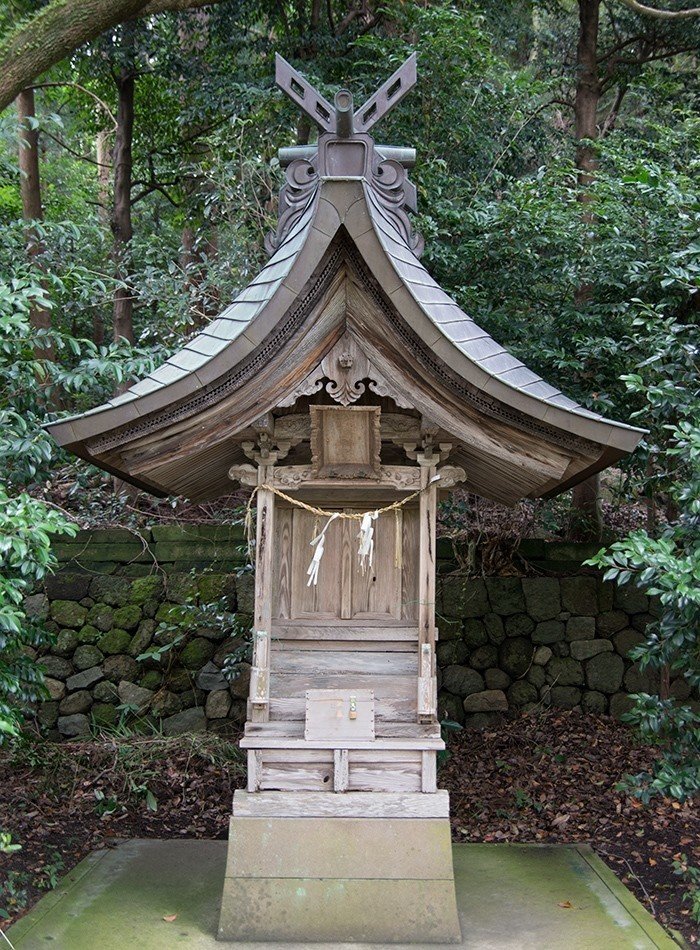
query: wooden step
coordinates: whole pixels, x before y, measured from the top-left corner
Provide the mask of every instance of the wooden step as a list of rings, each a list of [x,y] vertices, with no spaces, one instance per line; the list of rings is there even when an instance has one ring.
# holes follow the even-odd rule
[[[329,792],[287,792],[271,791],[252,793],[236,789],[233,801],[233,815],[238,818],[269,817],[313,818],[318,817],[358,818],[445,818],[449,816],[449,796],[447,791],[441,790],[434,793],[347,792],[340,794]]]
[[[364,625],[346,625],[341,622],[330,624],[313,623],[273,622],[272,627],[272,638],[280,640],[285,639],[318,640],[346,640],[369,641],[373,640],[386,641],[418,641],[418,629],[416,625],[405,626],[387,625],[368,626]]]
[[[424,725],[416,723],[375,721],[375,735],[377,739],[392,738],[403,738],[430,739],[440,738],[440,727],[438,723]],[[279,720],[259,723],[247,722],[245,728],[245,736],[280,737],[299,739],[304,737],[305,725],[303,720],[291,721]]]
[[[405,675],[418,676],[418,652],[409,653],[354,651],[330,651],[273,651],[271,659],[272,672],[310,676],[346,675],[353,674],[392,676]]]
[[[336,741],[306,740],[302,738],[292,738],[273,736],[245,735],[240,742],[241,749],[329,749],[392,750],[442,750],[446,747],[444,741],[439,738],[383,738],[371,740],[341,740]]]

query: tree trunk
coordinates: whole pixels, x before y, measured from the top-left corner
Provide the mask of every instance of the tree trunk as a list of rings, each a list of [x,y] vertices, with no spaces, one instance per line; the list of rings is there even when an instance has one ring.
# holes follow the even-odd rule
[[[302,113],[297,122],[296,137],[296,145],[308,145],[312,129],[310,121],[306,115]]]
[[[579,0],[579,34],[577,50],[577,78],[575,100],[575,134],[577,142],[576,164],[579,171],[579,182],[584,186],[590,183],[597,168],[597,158],[595,146],[591,144],[597,137],[597,114],[601,93],[598,71],[597,50],[599,23],[599,12],[600,0]]]
[[[206,283],[206,273],[212,259],[217,256],[218,248],[217,228],[213,214],[205,214],[206,205],[213,193],[213,188],[202,168],[211,162],[212,150],[206,138],[202,137],[203,129],[201,123],[195,122],[183,126],[184,152],[187,170],[183,183],[184,203],[187,219],[181,233],[180,263],[185,279],[185,286],[191,301],[190,312],[192,322],[195,327],[201,327],[208,317],[218,311],[217,303]],[[180,51],[186,57],[200,57],[210,44],[211,32],[210,15],[208,10],[184,13],[180,18],[178,32]],[[183,85],[182,97],[184,101],[188,92]]]
[[[601,539],[603,525],[602,516],[602,507],[600,493],[600,475],[597,474],[589,477],[574,487],[573,492],[573,503],[575,515],[571,533],[576,540],[585,541],[597,541]]]
[[[0,111],[7,107],[18,95],[40,75],[84,44],[96,38],[106,30],[137,17],[143,17],[169,11],[180,11],[214,4],[220,0],[52,0],[32,16],[24,20],[0,41]]]
[[[38,130],[31,128],[30,123],[35,116],[34,89],[26,88],[17,96],[17,107],[19,123],[19,153],[20,187],[23,212],[23,218],[26,223],[27,250],[30,260],[39,271],[43,271],[41,259],[46,248],[34,224],[43,220],[39,166],[39,139]],[[30,313],[30,322],[33,329],[39,331],[49,330],[51,326],[50,312],[38,306],[32,306]],[[36,345],[34,351],[37,359],[55,360],[54,346],[45,341],[45,345]]]
[[[593,214],[585,207],[592,201],[588,188],[592,182],[598,166],[597,152],[594,142],[598,135],[597,116],[601,93],[597,54],[600,0],[579,0],[579,35],[577,49],[577,76],[574,111],[575,115],[576,163],[578,169],[579,199],[583,206],[583,220],[587,225],[593,222]],[[599,475],[593,475],[573,489],[573,504],[576,515],[573,526],[574,536],[580,540],[600,540],[603,526]],[[583,278],[576,291],[575,300],[576,307],[583,307],[593,296],[593,285]]]
[[[574,111],[575,115],[576,165],[578,170],[579,200],[584,207],[583,222],[589,225],[593,219],[591,212],[585,207],[592,200],[589,188],[598,166],[597,150],[594,143],[598,136],[597,115],[601,93],[598,71],[597,52],[600,0],[579,0],[579,36],[577,50],[577,78]],[[575,294],[576,306],[583,306],[592,296],[593,288],[589,281],[582,280]]]
[[[98,164],[97,172],[98,180],[98,218],[101,225],[106,228],[110,224],[109,197],[112,166],[109,140],[112,133],[108,130],[103,130],[96,135],[96,160]]]
[[[102,227],[106,230],[110,225],[110,179],[112,166],[109,141],[111,135],[110,131],[106,130],[98,133],[96,137],[96,159],[98,163],[97,171],[98,179],[98,219]],[[103,314],[101,308],[95,308],[93,312],[93,342],[100,347],[103,343],[105,338]]]
[[[116,278],[127,283],[126,287],[117,289],[114,296],[113,309],[113,338],[115,342],[122,338],[134,343],[133,320],[133,291],[130,285],[130,244],[133,234],[131,210],[132,160],[135,78],[131,70],[124,70],[116,81],[118,96],[117,124],[113,153],[113,201],[111,225],[114,240],[113,251]],[[113,483],[114,494],[133,499],[138,494],[138,490],[115,476]],[[117,387],[116,394],[124,392],[130,386],[127,381]]]
[[[111,225],[114,241],[113,252],[116,279],[128,282],[130,273],[130,243],[133,235],[131,209],[132,147],[134,112],[134,95],[135,81],[133,73],[129,71],[121,74],[117,80],[118,102],[117,125],[113,154],[114,176],[114,193]],[[130,286],[116,289],[114,298],[113,319],[113,337],[115,341],[122,338],[134,343],[133,320],[133,292]]]

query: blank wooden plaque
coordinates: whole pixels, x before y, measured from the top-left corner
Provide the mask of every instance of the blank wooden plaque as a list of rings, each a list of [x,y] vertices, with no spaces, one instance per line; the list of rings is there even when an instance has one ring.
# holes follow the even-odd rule
[[[374,694],[372,690],[333,690],[315,689],[306,691],[305,739],[321,741],[332,740],[371,740],[375,739],[374,726]],[[352,696],[355,700],[356,712],[356,719],[350,719],[350,701]]]
[[[381,473],[380,460],[381,441],[380,424],[380,407],[310,406],[312,466],[314,475],[319,478],[380,478]]]

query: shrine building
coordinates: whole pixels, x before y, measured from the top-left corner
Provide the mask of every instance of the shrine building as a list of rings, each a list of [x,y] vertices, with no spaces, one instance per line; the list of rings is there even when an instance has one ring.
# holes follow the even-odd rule
[[[452,943],[461,940],[455,902],[447,792],[438,790],[436,755],[444,747],[436,696],[435,542],[437,502],[456,486],[503,504],[556,495],[621,459],[635,448],[643,431],[588,411],[537,375],[490,336],[442,290],[419,261],[423,243],[409,222],[417,194],[407,175],[416,160],[414,149],[377,145],[370,133],[377,122],[409,92],[417,76],[414,55],[359,109],[345,89],[330,103],[279,56],[277,84],[319,128],[318,144],[280,150],[285,173],[276,232],[268,237],[269,262],[226,309],[148,376],[102,406],[48,426],[60,446],[149,493],[210,501],[240,485],[252,493],[256,519],[253,666],[243,747],[248,761],[248,790],[235,792],[219,936],[226,941]]]

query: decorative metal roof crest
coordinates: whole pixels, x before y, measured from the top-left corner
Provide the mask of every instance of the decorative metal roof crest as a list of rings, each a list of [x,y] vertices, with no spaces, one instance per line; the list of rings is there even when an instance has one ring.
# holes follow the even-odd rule
[[[266,248],[271,255],[284,241],[309,204],[317,200],[321,181],[327,179],[362,179],[371,187],[377,201],[412,252],[419,257],[423,249],[423,238],[412,229],[406,210],[416,211],[416,190],[406,173],[415,163],[415,149],[376,145],[369,132],[416,84],[416,56],[414,52],[359,109],[354,110],[353,96],[346,88],[337,92],[333,106],[297,71],[280,56],[276,55],[276,84],[307,116],[319,129],[318,145],[283,148],[279,152],[280,163],[285,169],[286,181],[280,192],[277,230],[266,236]]]

